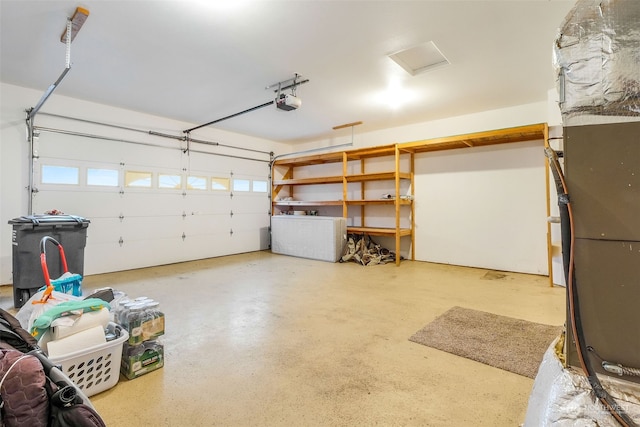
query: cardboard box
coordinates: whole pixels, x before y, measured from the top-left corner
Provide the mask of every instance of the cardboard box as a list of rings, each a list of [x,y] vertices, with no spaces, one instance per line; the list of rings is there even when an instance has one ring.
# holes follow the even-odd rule
[[[156,341],[148,341],[141,344],[135,345],[130,345],[124,342],[123,353],[121,361],[121,373],[128,379],[133,379],[145,374],[164,367],[164,345]]]

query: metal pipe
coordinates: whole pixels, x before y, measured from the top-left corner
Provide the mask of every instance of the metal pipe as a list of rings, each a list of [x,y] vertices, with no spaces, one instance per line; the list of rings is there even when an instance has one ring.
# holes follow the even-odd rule
[[[189,137],[188,140],[192,142],[208,145],[218,146],[227,148],[238,149],[246,151],[254,152],[262,154],[271,155],[271,152],[266,151],[247,148],[240,148],[229,145],[223,144],[216,142],[202,140]]]
[[[37,130],[44,132],[56,133],[75,136],[104,140],[108,141],[121,142],[158,148],[182,150],[182,147],[169,147],[145,142],[128,140],[126,139],[109,137],[66,130],[42,127],[33,127],[34,131]],[[207,154],[225,157],[262,162],[269,163],[271,160],[265,160],[252,158],[243,156],[239,156],[221,153],[215,153],[199,150],[189,150],[192,152],[203,154]]]
[[[192,142],[208,145],[216,146],[220,146],[221,144],[217,142],[201,140],[192,138],[190,137],[185,137],[185,141],[187,139]],[[229,148],[233,148],[235,147],[231,147]],[[250,150],[253,151],[255,150]]]
[[[30,110],[27,110],[26,124],[27,128],[27,136],[29,148],[28,171],[28,185],[27,189],[28,193],[28,204],[27,209],[28,215],[32,215],[33,204],[34,182],[34,139],[33,118],[30,114]]]
[[[71,33],[72,23],[71,19],[67,19],[67,25],[66,56],[66,61],[65,68],[61,74],[58,78],[45,92],[39,101],[36,106],[29,110],[29,119],[33,119],[40,109],[64,78],[71,68],[70,61],[71,50],[70,52],[71,42]]]
[[[26,121],[30,154],[28,170],[29,176],[28,193],[28,213],[32,214],[33,205],[34,183],[34,160],[35,156],[34,149],[34,120],[36,115],[44,104],[62,81],[71,68],[71,46],[72,20],[68,18],[66,29],[66,45],[65,68],[54,83],[50,85],[36,105],[36,106],[28,110]]]
[[[186,141],[187,139],[187,137],[185,136],[181,136],[171,135],[163,133],[152,131],[148,131],[148,134],[151,135],[163,137],[167,138],[174,139],[182,141]]]
[[[212,146],[216,146],[229,148],[259,153],[264,154],[271,155],[271,152],[246,148],[241,148],[212,141],[208,141],[197,139],[192,138],[189,136],[178,136],[170,135],[153,131],[147,132],[152,135],[175,139],[182,141],[186,141],[208,145]]]
[[[55,82],[51,85],[47,89],[37,104],[29,112],[29,118],[32,119],[38,112],[43,105],[54,91],[64,78],[70,69],[70,68],[65,68],[61,74]]]
[[[305,79],[305,80],[282,87],[279,90],[281,91],[289,89],[309,82],[309,79]],[[269,89],[272,87],[276,86],[277,84],[269,86],[266,88]],[[279,91],[277,89],[273,91],[276,93]],[[290,79],[288,80],[292,80],[294,79]]]
[[[99,139],[109,141],[122,142],[140,145],[155,147],[166,148],[170,148],[172,149],[176,147],[165,147],[155,144],[118,138],[109,137],[91,134],[73,131],[43,127],[34,127],[34,129],[44,132],[56,133],[68,135],[84,137],[88,138]]]
[[[238,116],[258,109],[263,108],[274,103],[276,101],[269,101],[269,102],[259,105],[237,113],[215,120],[183,131],[183,133],[188,133],[195,130],[229,119]]]
[[[97,125],[114,128],[130,131],[142,133],[151,133],[151,131],[127,127],[119,125],[109,124],[91,120],[55,114],[52,113],[42,112],[41,115],[53,117],[70,120]]]
[[[172,139],[183,141],[187,141],[187,136],[183,135],[172,135],[155,131],[139,129],[90,120],[50,113],[43,112],[39,114],[42,115],[64,119],[86,123],[135,132]],[[271,152],[246,148],[223,144],[216,142],[203,140],[199,139],[189,138],[190,141],[202,144],[217,146],[239,150],[253,152],[270,155]]]

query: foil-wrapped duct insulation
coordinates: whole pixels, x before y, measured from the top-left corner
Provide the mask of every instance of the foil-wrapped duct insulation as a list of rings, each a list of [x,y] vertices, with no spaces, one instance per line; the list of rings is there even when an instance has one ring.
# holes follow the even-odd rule
[[[529,400],[525,419],[524,427],[619,427],[620,425],[596,397],[587,379],[583,373],[572,368],[563,366],[563,362],[559,357],[562,351],[562,336],[553,342],[545,353],[537,374]],[[617,403],[636,423],[640,423],[640,385],[611,377],[601,377],[600,379],[605,389],[615,398]]]
[[[578,124],[586,124],[583,116],[620,116],[632,121],[640,120],[640,0],[578,0],[561,25],[554,47],[554,66],[556,70],[560,107],[565,125],[570,124],[572,120],[582,118]]]

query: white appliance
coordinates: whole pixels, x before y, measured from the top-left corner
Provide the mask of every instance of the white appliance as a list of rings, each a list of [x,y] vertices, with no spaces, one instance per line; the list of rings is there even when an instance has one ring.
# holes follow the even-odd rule
[[[337,262],[341,258],[347,235],[346,219],[341,217],[310,216],[298,215],[280,215],[272,217],[271,228],[271,249],[273,253],[333,262]]]

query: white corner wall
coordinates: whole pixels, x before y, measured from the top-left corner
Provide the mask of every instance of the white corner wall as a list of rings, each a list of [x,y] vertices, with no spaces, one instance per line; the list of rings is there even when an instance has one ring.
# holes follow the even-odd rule
[[[510,143],[506,146],[495,146],[422,154],[416,157],[416,225],[415,234],[417,259],[443,263],[547,275],[546,239],[545,188],[543,142]]]

